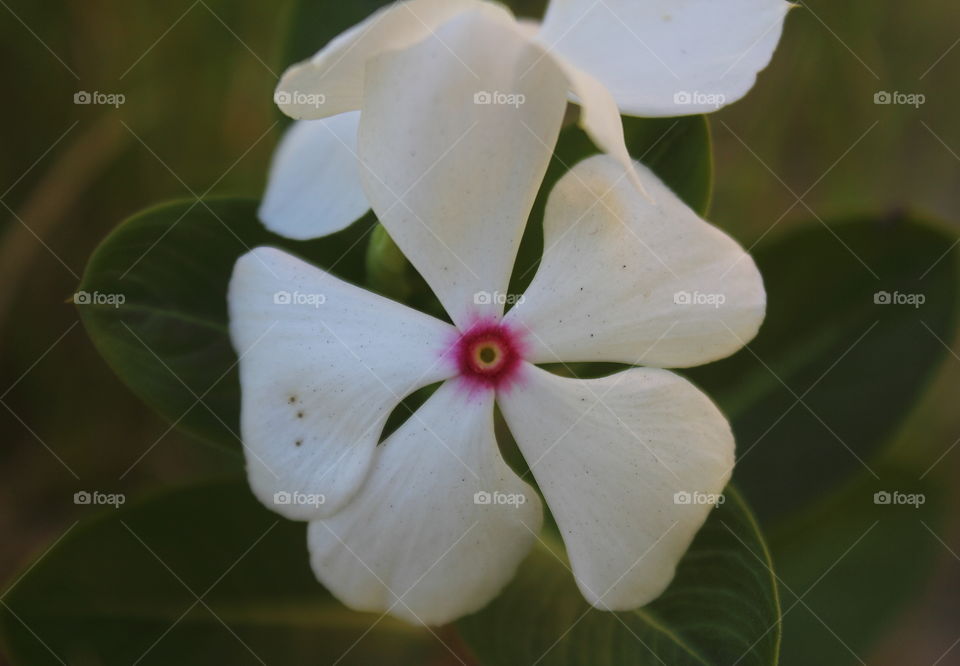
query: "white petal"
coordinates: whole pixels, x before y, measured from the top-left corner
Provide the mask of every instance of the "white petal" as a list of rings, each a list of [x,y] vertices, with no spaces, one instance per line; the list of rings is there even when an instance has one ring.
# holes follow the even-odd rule
[[[356,610],[385,612],[414,623],[444,624],[483,607],[508,583],[540,530],[542,509],[537,494],[514,474],[500,456],[493,430],[493,392],[471,397],[453,380],[443,384],[424,406],[379,447],[375,467],[357,497],[333,518],[311,523],[308,534],[312,566],[320,581],[348,606]]]
[[[360,154],[364,167],[363,180],[371,205],[395,242],[429,283],[457,325],[466,325],[473,316],[497,314],[503,309],[495,298],[489,305],[475,304],[478,292],[505,291],[524,226],[555,145],[566,105],[567,81],[557,65],[539,47],[525,38],[509,14],[494,19],[489,12],[469,12],[448,22],[421,43],[405,51],[386,54],[368,64],[364,106],[360,129]]]
[[[360,112],[349,112],[326,119],[296,122],[287,130],[274,155],[266,190],[258,215],[268,229],[286,237],[301,240],[323,236],[342,230],[364,215],[369,208],[361,183],[357,150],[357,134]]]
[[[590,603],[604,610],[627,610],[646,604],[661,594],[673,577],[678,562],[713,507],[704,500],[721,493],[731,475],[734,459],[734,441],[726,420],[709,399],[687,381],[666,370],[641,367],[596,380],[564,379],[531,365],[523,383],[498,403],[559,527],[580,590]],[[687,502],[678,494],[689,493],[693,501]]]
[[[642,116],[673,116],[713,111],[744,96],[753,85],[757,73],[769,63],[780,37],[785,16],[791,4],[780,0],[637,0],[551,0],[539,37],[543,42],[601,81],[612,93],[624,113]]]
[[[756,334],[765,313],[765,291],[755,263],[731,237],[698,217],[648,169],[638,163],[635,168],[655,204],[651,203],[627,182],[621,165],[601,154],[579,163],[559,181],[548,200],[544,224],[544,256],[538,271],[521,302],[508,313],[506,319],[529,332],[527,361],[536,362],[606,361],[667,367],[689,367],[725,357],[742,347]]]
[[[411,391],[452,375],[456,370],[444,353],[457,333],[449,325],[349,284],[278,249],[260,247],[239,258],[229,288],[230,330],[238,356],[242,395],[241,424],[249,480],[255,494],[268,507],[292,519],[308,519],[329,515],[339,509],[355,492],[367,474],[383,426],[391,410]],[[297,496],[293,493],[323,495],[323,501]]]
[[[370,58],[383,51],[405,48],[424,38],[445,21],[466,10],[484,4],[476,0],[411,0],[404,2],[395,2],[377,11],[365,20],[341,34],[310,59],[289,68],[284,74],[276,89],[275,100],[283,112],[297,119],[321,118],[361,108],[364,80],[364,67]]]

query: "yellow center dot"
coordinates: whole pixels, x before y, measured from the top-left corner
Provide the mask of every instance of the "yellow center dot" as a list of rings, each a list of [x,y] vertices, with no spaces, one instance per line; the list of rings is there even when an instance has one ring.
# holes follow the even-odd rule
[[[494,345],[484,345],[477,348],[476,357],[480,365],[485,366],[492,366],[498,359],[499,355],[499,351]]]

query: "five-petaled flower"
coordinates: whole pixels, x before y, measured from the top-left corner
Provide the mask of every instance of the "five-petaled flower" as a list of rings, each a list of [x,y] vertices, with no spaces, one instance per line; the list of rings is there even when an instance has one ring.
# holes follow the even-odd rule
[[[502,460],[494,433],[494,404],[499,408],[560,529],[579,588],[590,603],[601,609],[630,609],[649,602],[666,588],[680,559],[712,508],[708,504],[676,501],[683,493],[718,496],[731,476],[735,446],[728,423],[711,401],[688,381],[663,368],[693,366],[729,355],[754,336],[763,318],[766,297],[756,265],[734,240],[698,217],[643,165],[634,166],[653,204],[625,177],[620,163],[601,154],[575,165],[554,187],[545,210],[543,259],[523,299],[504,315],[501,299],[474,299],[475,293],[505,293],[521,234],[550,152],[542,148],[536,166],[487,179],[487,162],[463,160],[432,175],[429,193],[394,201],[386,188],[370,188],[373,210],[448,311],[452,325],[362,289],[274,248],[257,248],[237,260],[229,291],[231,334],[240,358],[243,433],[250,484],[263,503],[289,518],[309,521],[308,542],[313,569],[321,582],[352,609],[390,613],[412,622],[440,625],[483,607],[509,580],[540,532],[542,507],[538,494]],[[597,380],[556,375],[537,364],[614,361],[635,366]],[[413,390],[443,382],[421,407],[378,446],[388,416]],[[386,151],[376,166],[389,183],[407,172]],[[274,299],[277,292],[323,294],[322,306]],[[275,493],[324,497],[323,503],[273,503]],[[676,298],[681,293],[723,293],[723,302]]]
[[[630,169],[619,113],[649,117],[711,112],[744,96],[768,62],[778,42],[789,3],[779,0],[551,0],[542,23],[515,19],[504,6],[483,0],[409,0],[390,4],[336,38],[312,58],[287,70],[274,97],[282,110],[297,119],[277,151],[260,215],[266,226],[282,235],[302,239],[326,235],[348,226],[369,208],[360,179],[369,176],[370,151],[385,137],[411,136],[429,152],[434,145],[445,147],[458,136],[446,136],[434,128],[465,103],[485,105],[504,114],[524,112],[525,118],[556,115],[570,98],[581,106],[579,122],[596,145]],[[478,57],[496,60],[503,69],[495,82],[474,65]],[[398,154],[411,171],[418,172],[417,154]],[[429,95],[433,82],[442,81],[443,97]],[[552,147],[556,137],[535,133]],[[536,104],[537,113],[523,110]]]

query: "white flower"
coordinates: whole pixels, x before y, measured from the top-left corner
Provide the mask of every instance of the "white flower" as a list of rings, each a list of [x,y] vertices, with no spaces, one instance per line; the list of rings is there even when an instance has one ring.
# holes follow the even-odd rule
[[[442,624],[483,607],[507,584],[540,531],[542,506],[537,494],[503,462],[494,435],[494,403],[498,405],[560,529],[579,588],[590,603],[601,609],[631,609],[649,602],[666,588],[680,559],[712,507],[675,498],[721,494],[732,472],[735,445],[727,421],[710,400],[689,382],[664,368],[695,366],[729,355],[754,336],[763,318],[766,296],[754,262],[731,238],[699,218],[644,166],[634,165],[653,205],[624,176],[623,166],[609,156],[595,155],[572,168],[552,190],[545,214],[543,259],[531,284],[515,306],[503,315],[508,283],[520,237],[550,151],[527,149],[528,132],[498,136],[483,125],[469,142],[492,141],[491,152],[518,141],[514,161],[497,171],[485,160],[457,160],[455,168],[410,171],[392,152],[411,149],[405,141],[385,141],[369,154],[374,170],[401,193],[419,181],[399,203],[386,184],[368,188],[376,215],[443,304],[453,326],[343,281],[277,249],[258,248],[238,259],[229,290],[231,334],[240,359],[243,438],[250,484],[260,501],[288,518],[310,521],[308,539],[312,566],[320,581],[351,609],[389,613],[415,623]],[[606,361],[641,365],[604,378],[585,380],[554,375],[536,364]],[[439,382],[441,386],[395,433],[376,445],[388,416],[412,391]],[[435,129],[443,134],[460,121],[451,113]],[[719,298],[679,298],[683,294],[723,295]],[[323,501],[293,502],[294,497],[314,497]]]
[[[290,238],[313,238],[342,229],[363,215],[369,207],[359,178],[369,167],[367,137],[390,137],[416,129],[418,142],[428,147],[457,139],[433,131],[434,123],[461,107],[459,102],[516,110],[547,96],[553,105],[540,104],[540,114],[560,113],[568,97],[581,105],[580,123],[600,149],[614,156],[629,170],[630,159],[625,146],[620,113],[639,116],[673,116],[709,112],[740,99],[752,87],[757,73],[767,65],[779,40],[789,3],[777,0],[551,0],[542,24],[516,20],[503,6],[482,0],[408,0],[387,6],[339,36],[309,60],[287,69],[274,97],[282,110],[300,121],[290,129],[278,149],[260,215],[267,227]],[[497,59],[512,71],[493,82],[472,64],[477,56]],[[439,99],[422,95],[423,80],[442,77],[444,94]],[[388,134],[375,135],[369,128],[372,123]],[[556,136],[542,136],[553,147]]]

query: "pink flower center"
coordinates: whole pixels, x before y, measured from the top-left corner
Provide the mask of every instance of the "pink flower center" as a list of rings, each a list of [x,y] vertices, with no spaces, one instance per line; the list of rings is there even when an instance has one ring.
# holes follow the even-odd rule
[[[521,339],[519,335],[501,322],[487,320],[477,322],[459,336],[454,345],[453,352],[461,377],[470,389],[490,388],[495,389],[507,388],[517,377],[523,359]]]

